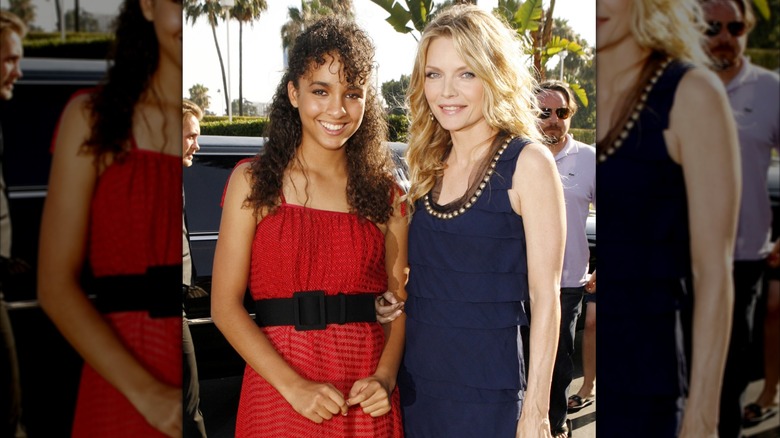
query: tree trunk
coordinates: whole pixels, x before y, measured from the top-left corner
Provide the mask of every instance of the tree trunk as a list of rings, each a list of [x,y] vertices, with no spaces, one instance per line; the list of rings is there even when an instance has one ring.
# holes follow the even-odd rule
[[[243,94],[242,87],[243,83],[242,66],[243,53],[242,46],[243,37],[242,36],[243,24],[243,20],[239,20],[239,116],[243,116]]]
[[[225,101],[226,105],[225,109],[226,113],[228,113],[230,106],[227,87],[227,83],[224,64],[220,49],[218,43],[215,27],[217,26],[211,25],[213,37],[219,60],[220,64],[223,84],[223,88],[225,97]]]
[[[61,16],[61,7],[60,0],[54,0],[55,7],[56,11],[56,15],[57,19],[56,18],[57,27],[58,31],[62,31],[64,27],[64,23],[62,23]]]

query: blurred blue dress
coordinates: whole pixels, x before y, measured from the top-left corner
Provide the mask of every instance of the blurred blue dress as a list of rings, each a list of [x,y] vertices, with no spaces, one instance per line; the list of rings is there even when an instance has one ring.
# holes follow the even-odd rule
[[[669,117],[679,83],[691,65],[673,61],[666,69],[649,94],[645,108],[623,144],[615,153],[597,166],[597,184],[599,188],[598,269],[598,341],[597,345],[598,421],[597,432],[599,436],[617,436],[628,433],[635,437],[659,438],[676,436],[681,420],[683,399],[687,392],[690,345],[690,325],[692,302],[692,280],[688,222],[688,204],[682,167],[670,158],[663,132],[669,127]]]

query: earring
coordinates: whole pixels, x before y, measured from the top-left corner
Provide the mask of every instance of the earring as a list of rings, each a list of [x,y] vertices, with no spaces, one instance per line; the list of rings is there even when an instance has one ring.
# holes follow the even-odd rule
[[[432,111],[429,111],[429,114],[431,121],[435,121],[435,118],[433,114],[432,115]]]

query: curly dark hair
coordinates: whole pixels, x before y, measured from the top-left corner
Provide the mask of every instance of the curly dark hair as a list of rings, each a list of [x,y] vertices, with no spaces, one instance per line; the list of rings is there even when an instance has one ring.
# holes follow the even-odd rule
[[[345,145],[348,172],[347,199],[352,212],[379,223],[386,223],[392,213],[391,198],[395,185],[392,174],[393,162],[386,142],[388,130],[386,121],[375,90],[370,84],[373,63],[374,47],[368,35],[353,22],[340,17],[330,16],[312,23],[296,40],[292,51],[289,56],[289,66],[278,86],[269,112],[269,124],[265,133],[268,138],[263,153],[251,165],[252,189],[245,202],[257,211],[264,208],[271,214],[280,204],[284,172],[293,160],[302,140],[302,125],[298,110],[292,106],[288,96],[287,84],[291,81],[298,88],[299,79],[329,61],[326,56],[339,57],[346,83],[361,86],[368,84],[363,122]]]
[[[113,62],[108,71],[106,80],[91,94],[89,104],[92,115],[92,129],[89,139],[84,143],[84,148],[98,159],[109,154],[121,160],[129,149],[128,141],[131,137],[134,108],[144,91],[148,88],[149,82],[158,65],[158,41],[152,23],[145,18],[142,12],[139,0],[126,0],[123,4],[116,22],[115,38],[109,58]]]

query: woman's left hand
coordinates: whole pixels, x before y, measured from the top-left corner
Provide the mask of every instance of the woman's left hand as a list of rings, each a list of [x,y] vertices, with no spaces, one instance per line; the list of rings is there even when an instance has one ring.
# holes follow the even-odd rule
[[[390,291],[387,291],[381,295],[379,295],[375,301],[375,312],[377,316],[377,321],[382,324],[390,323],[400,316],[403,312],[405,302],[397,299],[394,293]]]
[[[516,432],[516,438],[552,438],[551,428],[548,416],[541,417],[528,414],[528,415],[521,413]]]
[[[390,395],[392,391],[389,384],[375,375],[356,381],[349,393],[347,404],[351,407],[359,404],[365,414],[375,417],[381,416],[387,414],[391,409]]]
[[[585,290],[586,292],[591,294],[596,292],[596,270],[594,270],[590,276],[588,281],[585,286]]]

